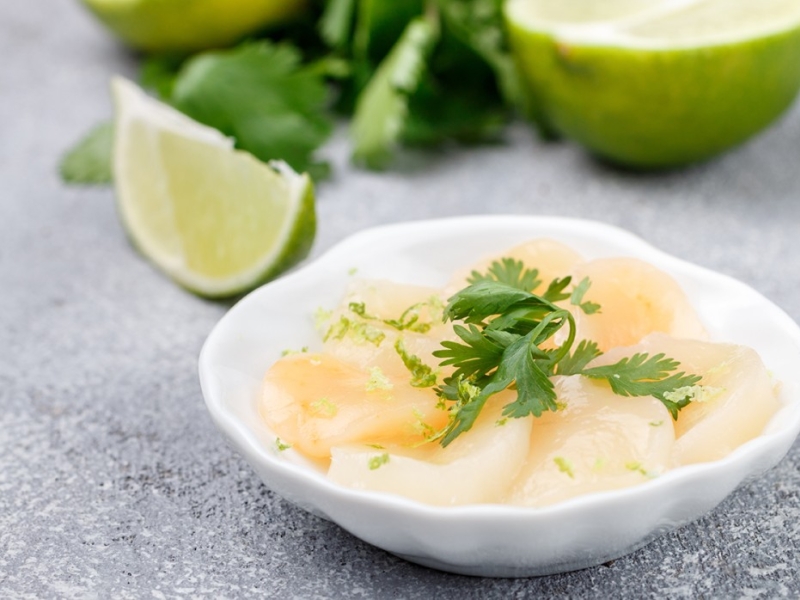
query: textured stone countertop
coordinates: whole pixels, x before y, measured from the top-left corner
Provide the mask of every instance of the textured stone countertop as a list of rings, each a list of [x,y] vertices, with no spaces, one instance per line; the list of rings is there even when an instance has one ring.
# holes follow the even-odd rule
[[[112,189],[64,187],[55,175],[58,156],[92,125],[111,113],[106,84],[111,73],[134,74],[135,62],[72,0],[41,0],[34,2],[3,2],[0,8],[0,384],[0,597],[7,598],[272,598],[500,598],[546,596],[595,597],[798,597],[800,593],[800,444],[768,474],[743,487],[704,518],[608,565],[556,576],[511,580],[480,579],[449,575],[412,565],[355,539],[335,525],[305,513],[273,494],[225,443],[206,413],[197,378],[197,357],[204,339],[228,306],[198,299],[171,284],[130,248],[116,217]],[[542,144],[522,125],[510,130],[504,145],[403,157],[397,170],[377,174],[350,169],[344,135],[334,139],[326,150],[335,167],[335,178],[318,188],[320,227],[314,255],[361,228],[389,222],[474,213],[548,214],[594,219],[624,227],[666,251],[746,281],[800,321],[800,105],[765,135],[717,160],[679,172],[640,176],[604,167],[570,144]]]

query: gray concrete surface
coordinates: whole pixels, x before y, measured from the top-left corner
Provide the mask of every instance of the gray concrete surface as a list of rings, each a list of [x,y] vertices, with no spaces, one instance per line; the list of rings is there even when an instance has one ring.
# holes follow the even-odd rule
[[[131,249],[118,223],[111,189],[68,188],[60,184],[54,169],[61,152],[110,111],[106,85],[111,73],[133,74],[136,63],[71,0],[1,3],[0,8],[0,406],[0,598],[464,598],[583,597],[770,598],[800,596],[800,446],[766,476],[740,489],[707,517],[613,563],[574,573],[534,579],[496,580],[453,576],[411,565],[355,539],[335,526],[305,513],[272,494],[224,443],[205,412],[195,370],[201,343],[227,306],[198,299],[172,285]],[[710,163],[679,172],[657,175],[631,175],[599,165],[570,144],[543,145],[521,126],[510,131],[506,145],[404,157],[397,171],[381,174],[354,171],[347,165],[345,141],[339,136],[326,151],[336,165],[336,178],[319,189],[320,230],[315,254],[353,232],[379,223],[470,213],[556,214],[591,218],[626,227],[667,251],[746,281],[800,320],[800,110],[796,108],[779,125],[748,145]]]

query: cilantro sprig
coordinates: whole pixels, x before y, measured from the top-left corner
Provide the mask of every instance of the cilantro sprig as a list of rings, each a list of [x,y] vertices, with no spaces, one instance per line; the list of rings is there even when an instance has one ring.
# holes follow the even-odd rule
[[[651,356],[645,353],[638,353],[629,358],[625,357],[615,364],[584,369],[579,374],[596,379],[605,379],[616,394],[623,396],[653,396],[660,400],[670,412],[674,419],[677,419],[678,412],[692,401],[692,395],[688,392],[678,400],[671,399],[676,391],[696,385],[701,380],[700,376],[673,372],[681,365],[678,361],[668,358],[662,353]]]
[[[516,390],[516,398],[504,406],[503,415],[510,418],[539,417],[545,412],[558,410],[557,396],[551,378],[556,375],[579,375],[606,381],[617,395],[634,397],[652,396],[660,400],[676,419],[679,410],[692,400],[691,392],[681,395],[680,389],[689,389],[700,381],[700,376],[678,372],[679,362],[662,354],[651,355],[640,353],[609,365],[588,367],[589,363],[602,354],[595,342],[582,340],[575,346],[576,328],[573,313],[555,303],[566,300],[587,314],[593,314],[602,309],[598,304],[584,300],[592,282],[586,278],[570,289],[571,277],[553,280],[540,296],[534,292],[541,284],[536,270],[527,270],[520,261],[505,258],[492,263],[486,273],[473,272],[469,285],[451,297],[445,311],[445,320],[463,322],[454,324],[454,332],[461,341],[445,341],[433,355],[442,359],[441,366],[453,366],[455,371],[436,389],[439,396],[450,403],[451,418],[448,425],[436,436],[444,446],[471,428],[490,397],[507,389]],[[553,343],[554,337],[564,329],[566,334],[560,344]]]
[[[315,154],[331,133],[336,112],[351,115],[352,160],[374,170],[389,166],[399,145],[435,145],[452,140],[471,143],[497,140],[514,112],[531,116],[518,69],[509,51],[501,0],[330,0],[308,3],[305,14],[295,22],[251,36],[234,47],[187,53],[143,55],[139,78],[141,85],[178,110],[234,139],[236,146],[263,161],[280,159],[318,179],[326,176],[326,166]],[[70,151],[61,164],[62,179],[70,183],[110,183],[113,126],[108,122],[90,134]]]

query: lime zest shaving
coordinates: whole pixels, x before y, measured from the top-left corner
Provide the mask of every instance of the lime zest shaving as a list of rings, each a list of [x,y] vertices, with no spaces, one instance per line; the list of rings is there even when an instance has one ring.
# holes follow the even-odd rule
[[[390,458],[389,453],[383,453],[379,455],[371,457],[368,462],[368,468],[371,470],[376,470],[389,462]]]
[[[559,471],[565,474],[570,478],[573,479],[575,478],[574,469],[572,462],[565,458],[560,456],[556,456],[553,460],[557,467]]]

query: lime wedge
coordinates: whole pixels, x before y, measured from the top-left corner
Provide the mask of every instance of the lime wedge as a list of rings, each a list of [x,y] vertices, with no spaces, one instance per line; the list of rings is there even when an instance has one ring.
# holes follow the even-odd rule
[[[800,88],[800,2],[794,0],[530,0],[509,0],[504,7],[513,52],[525,77],[537,120],[554,132],[576,140],[595,153],[622,164],[645,168],[677,166],[712,156],[751,137],[773,121],[790,106]]]
[[[306,8],[307,0],[83,0],[92,12],[124,41],[133,47],[152,52],[191,51],[229,45],[246,35],[268,26],[284,22],[298,15]]]
[[[111,85],[116,106],[115,123],[114,175],[121,218],[132,240],[145,256],[181,285],[198,294],[209,297],[227,297],[246,291],[275,276],[304,257],[312,245],[316,227],[313,187],[307,174],[299,175],[283,162],[262,163],[247,153],[233,149],[233,142],[216,130],[197,123],[174,109],[148,96],[134,84],[116,77]]]

